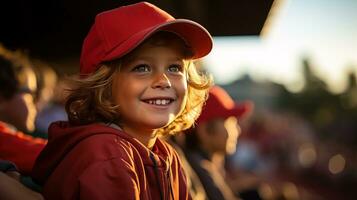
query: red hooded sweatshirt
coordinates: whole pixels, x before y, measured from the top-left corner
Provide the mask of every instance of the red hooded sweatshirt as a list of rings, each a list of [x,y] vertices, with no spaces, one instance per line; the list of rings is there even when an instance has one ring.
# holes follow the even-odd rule
[[[51,125],[49,129],[49,142],[36,161],[33,172],[33,177],[36,182],[43,186],[43,194],[45,199],[54,200],[72,200],[76,199],[91,200],[129,200],[138,199],[143,200],[190,199],[187,188],[185,175],[176,152],[165,142],[158,138],[152,150],[148,149],[137,140],[131,136],[115,128],[102,124],[93,124],[81,126],[72,126],[65,122],[56,122]]]

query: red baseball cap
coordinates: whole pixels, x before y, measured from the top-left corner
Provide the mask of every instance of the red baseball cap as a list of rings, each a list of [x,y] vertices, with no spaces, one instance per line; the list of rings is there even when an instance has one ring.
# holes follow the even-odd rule
[[[209,53],[212,48],[212,38],[208,31],[201,25],[193,21],[185,19],[176,19],[169,14],[154,5],[147,2],[141,2],[132,5],[124,6],[111,10],[100,13],[96,16],[95,21],[90,30],[83,43],[80,61],[80,72],[82,75],[92,73],[98,68],[100,63],[116,59],[121,57],[131,51],[154,33],[160,31],[167,31],[175,33],[182,38],[193,51],[194,54],[193,59],[201,58]]]
[[[233,100],[224,89],[218,86],[213,86],[209,92],[209,96],[205,104],[202,109],[202,112],[196,122],[198,124],[206,122],[218,118],[227,118],[233,116],[240,118],[244,117],[246,114],[251,112],[253,108],[253,103],[250,101],[239,102],[239,103],[233,101]]]

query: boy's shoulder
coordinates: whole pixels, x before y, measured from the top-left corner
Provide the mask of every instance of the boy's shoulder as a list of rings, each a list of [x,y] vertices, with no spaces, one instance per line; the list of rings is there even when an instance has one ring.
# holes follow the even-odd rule
[[[49,141],[45,148],[41,153],[37,160],[33,173],[39,183],[45,182],[48,175],[55,171],[60,174],[65,174],[68,169],[71,169],[72,173],[81,173],[88,167],[109,161],[114,161],[119,164],[123,162],[128,163],[132,158],[131,151],[132,147],[129,142],[125,139],[125,135],[120,130],[116,130],[103,124],[94,124],[79,126],[71,126],[64,122],[57,122],[52,124],[51,123]]]
[[[87,154],[93,158],[99,157],[99,159],[112,159],[117,157],[121,157],[124,155],[132,154],[133,149],[139,146],[132,138],[122,131],[111,127],[104,124],[96,124],[94,125],[90,125],[87,129],[86,133],[81,133],[83,134],[82,138],[77,141],[74,149],[79,152]],[[80,132],[75,134],[81,134]]]
[[[83,126],[69,126],[67,123],[61,124],[61,122],[56,124],[52,124],[50,128],[50,140],[45,151],[49,151],[53,153],[45,153],[48,155],[55,155],[60,159],[65,157],[70,160],[75,160],[79,158],[83,161],[85,160],[89,163],[98,162],[115,159],[119,159],[135,163],[139,162],[144,164],[151,164],[152,162],[150,158],[150,150],[147,148],[136,139],[119,129],[102,123],[85,125]],[[165,159],[169,159],[171,160],[177,156],[175,150],[166,142],[160,139],[155,143],[156,149],[154,153]]]

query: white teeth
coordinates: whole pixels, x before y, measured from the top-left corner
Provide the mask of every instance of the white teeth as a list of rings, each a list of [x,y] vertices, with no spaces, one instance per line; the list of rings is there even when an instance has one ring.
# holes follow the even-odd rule
[[[169,99],[157,99],[155,100],[150,100],[146,101],[150,104],[157,105],[167,105],[171,102],[170,101]]]

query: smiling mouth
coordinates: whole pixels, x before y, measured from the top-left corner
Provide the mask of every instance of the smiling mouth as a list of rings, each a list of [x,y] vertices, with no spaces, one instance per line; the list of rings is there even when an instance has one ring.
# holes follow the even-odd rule
[[[143,100],[144,102],[152,105],[156,105],[163,106],[168,105],[174,101],[174,99],[169,98],[161,99],[157,98],[159,99],[151,99]]]

